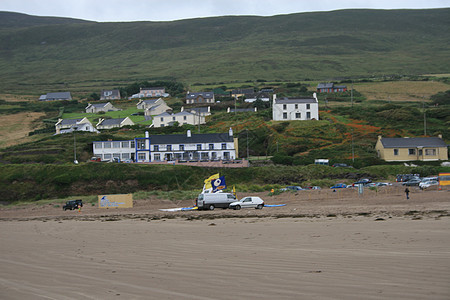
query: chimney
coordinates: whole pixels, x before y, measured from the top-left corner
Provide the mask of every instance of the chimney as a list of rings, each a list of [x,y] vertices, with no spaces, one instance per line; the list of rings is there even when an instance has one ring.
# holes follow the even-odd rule
[[[191,131],[189,130],[187,130],[187,137],[190,138],[191,136]]]
[[[439,133],[438,138],[442,139],[442,134],[440,134]]]
[[[145,138],[149,138],[149,133],[147,130],[145,133]]]
[[[381,141],[382,137],[381,135],[378,135],[378,141]]]
[[[317,95],[314,91],[313,96],[313,97],[316,101],[317,102],[318,102]]]
[[[275,103],[276,99],[276,94],[273,94],[273,103]]]
[[[227,113],[230,113],[230,107],[227,108]]]
[[[210,113],[210,106],[208,106],[208,113]]]
[[[181,112],[185,111],[184,110],[184,106],[181,107]]]
[[[229,136],[233,137],[231,136],[233,136],[233,131],[231,127],[230,126],[229,132]]]

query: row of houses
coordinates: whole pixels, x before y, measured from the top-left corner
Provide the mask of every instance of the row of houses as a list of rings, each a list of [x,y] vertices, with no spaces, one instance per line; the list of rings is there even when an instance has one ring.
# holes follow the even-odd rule
[[[132,160],[136,162],[170,162],[175,161],[179,162],[208,161],[227,161],[236,159],[238,151],[238,139],[233,136],[233,130],[230,128],[228,133],[192,134],[190,130],[183,134],[161,135],[149,135],[148,130],[145,134],[145,137],[137,137],[131,140],[120,140],[97,141],[93,142],[93,154],[103,161],[116,160],[123,161],[128,160]]]

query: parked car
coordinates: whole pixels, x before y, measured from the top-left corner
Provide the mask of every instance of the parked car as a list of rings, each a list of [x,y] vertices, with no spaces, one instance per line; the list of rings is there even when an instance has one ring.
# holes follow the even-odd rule
[[[305,187],[305,189],[315,190],[319,190],[322,188],[319,186],[307,186],[309,187]]]
[[[377,187],[388,186],[392,185],[392,183],[386,182],[377,182],[375,183]]]
[[[396,178],[396,181],[399,182],[405,182],[412,179],[418,179],[420,178],[420,174],[398,174]]]
[[[333,167],[342,167],[347,168],[351,168],[353,167],[344,163],[336,163],[331,166]]]
[[[207,193],[203,194],[199,194],[197,198],[196,204],[199,210],[213,210],[217,207],[218,208],[225,208],[223,209],[229,208],[230,203],[232,203],[236,201],[236,197],[231,193]]]
[[[82,200],[80,199],[76,200],[71,200],[67,201],[65,205],[63,206],[63,210],[73,210],[78,209],[78,206],[82,207],[83,205]]]
[[[262,209],[264,205],[264,201],[259,197],[254,196],[250,196],[242,199],[238,201],[232,202],[229,206],[229,208],[234,208],[232,209],[238,210],[242,208],[249,208]]]
[[[101,158],[99,157],[91,157],[90,160],[92,162],[101,162]]]
[[[302,190],[304,189],[299,186],[288,186],[279,190],[284,191],[290,191],[288,190],[295,191]]]
[[[330,189],[343,188],[347,188],[347,185],[343,183],[338,183],[333,186],[329,188],[332,188]]]
[[[353,182],[353,186],[361,184],[364,185],[368,185],[366,184],[372,183],[372,180],[368,179],[369,178],[365,178],[363,179],[362,179],[354,183]]]
[[[402,185],[407,186],[419,186],[419,185],[421,181],[420,179],[413,179],[409,180],[405,182],[402,183]]]
[[[440,183],[436,180],[430,180],[426,181],[423,181],[419,183],[419,187],[422,189],[424,189],[428,188],[432,186],[438,186],[439,184]]]

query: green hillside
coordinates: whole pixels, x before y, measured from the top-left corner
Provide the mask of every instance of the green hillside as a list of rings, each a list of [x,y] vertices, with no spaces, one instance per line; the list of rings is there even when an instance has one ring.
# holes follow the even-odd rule
[[[428,10],[346,10],[327,12],[305,13],[267,17],[221,17],[194,19],[168,22],[142,22],[108,23],[86,22],[79,20],[30,16],[5,12],[0,13],[0,93],[38,95],[47,91],[67,90],[79,92],[90,92],[139,80],[165,79],[172,78],[187,84],[255,80],[281,81],[313,79],[325,79],[390,74],[414,74],[447,73],[450,68],[450,35],[446,34],[450,28],[450,9],[432,9]]]

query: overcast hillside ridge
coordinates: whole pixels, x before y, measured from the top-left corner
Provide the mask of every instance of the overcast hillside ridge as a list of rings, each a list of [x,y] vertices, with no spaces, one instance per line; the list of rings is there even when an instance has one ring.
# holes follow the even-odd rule
[[[38,94],[46,91],[63,90],[87,91],[101,87],[113,87],[127,81],[173,78],[187,83],[202,82],[224,82],[262,79],[270,81],[277,80],[294,80],[339,78],[389,74],[405,74],[444,73],[449,71],[450,63],[450,9],[422,10],[343,10],[328,12],[303,13],[268,17],[242,16],[215,17],[165,22],[124,22],[102,23],[71,19],[32,16],[0,11],[0,93],[15,93],[25,90]]]

